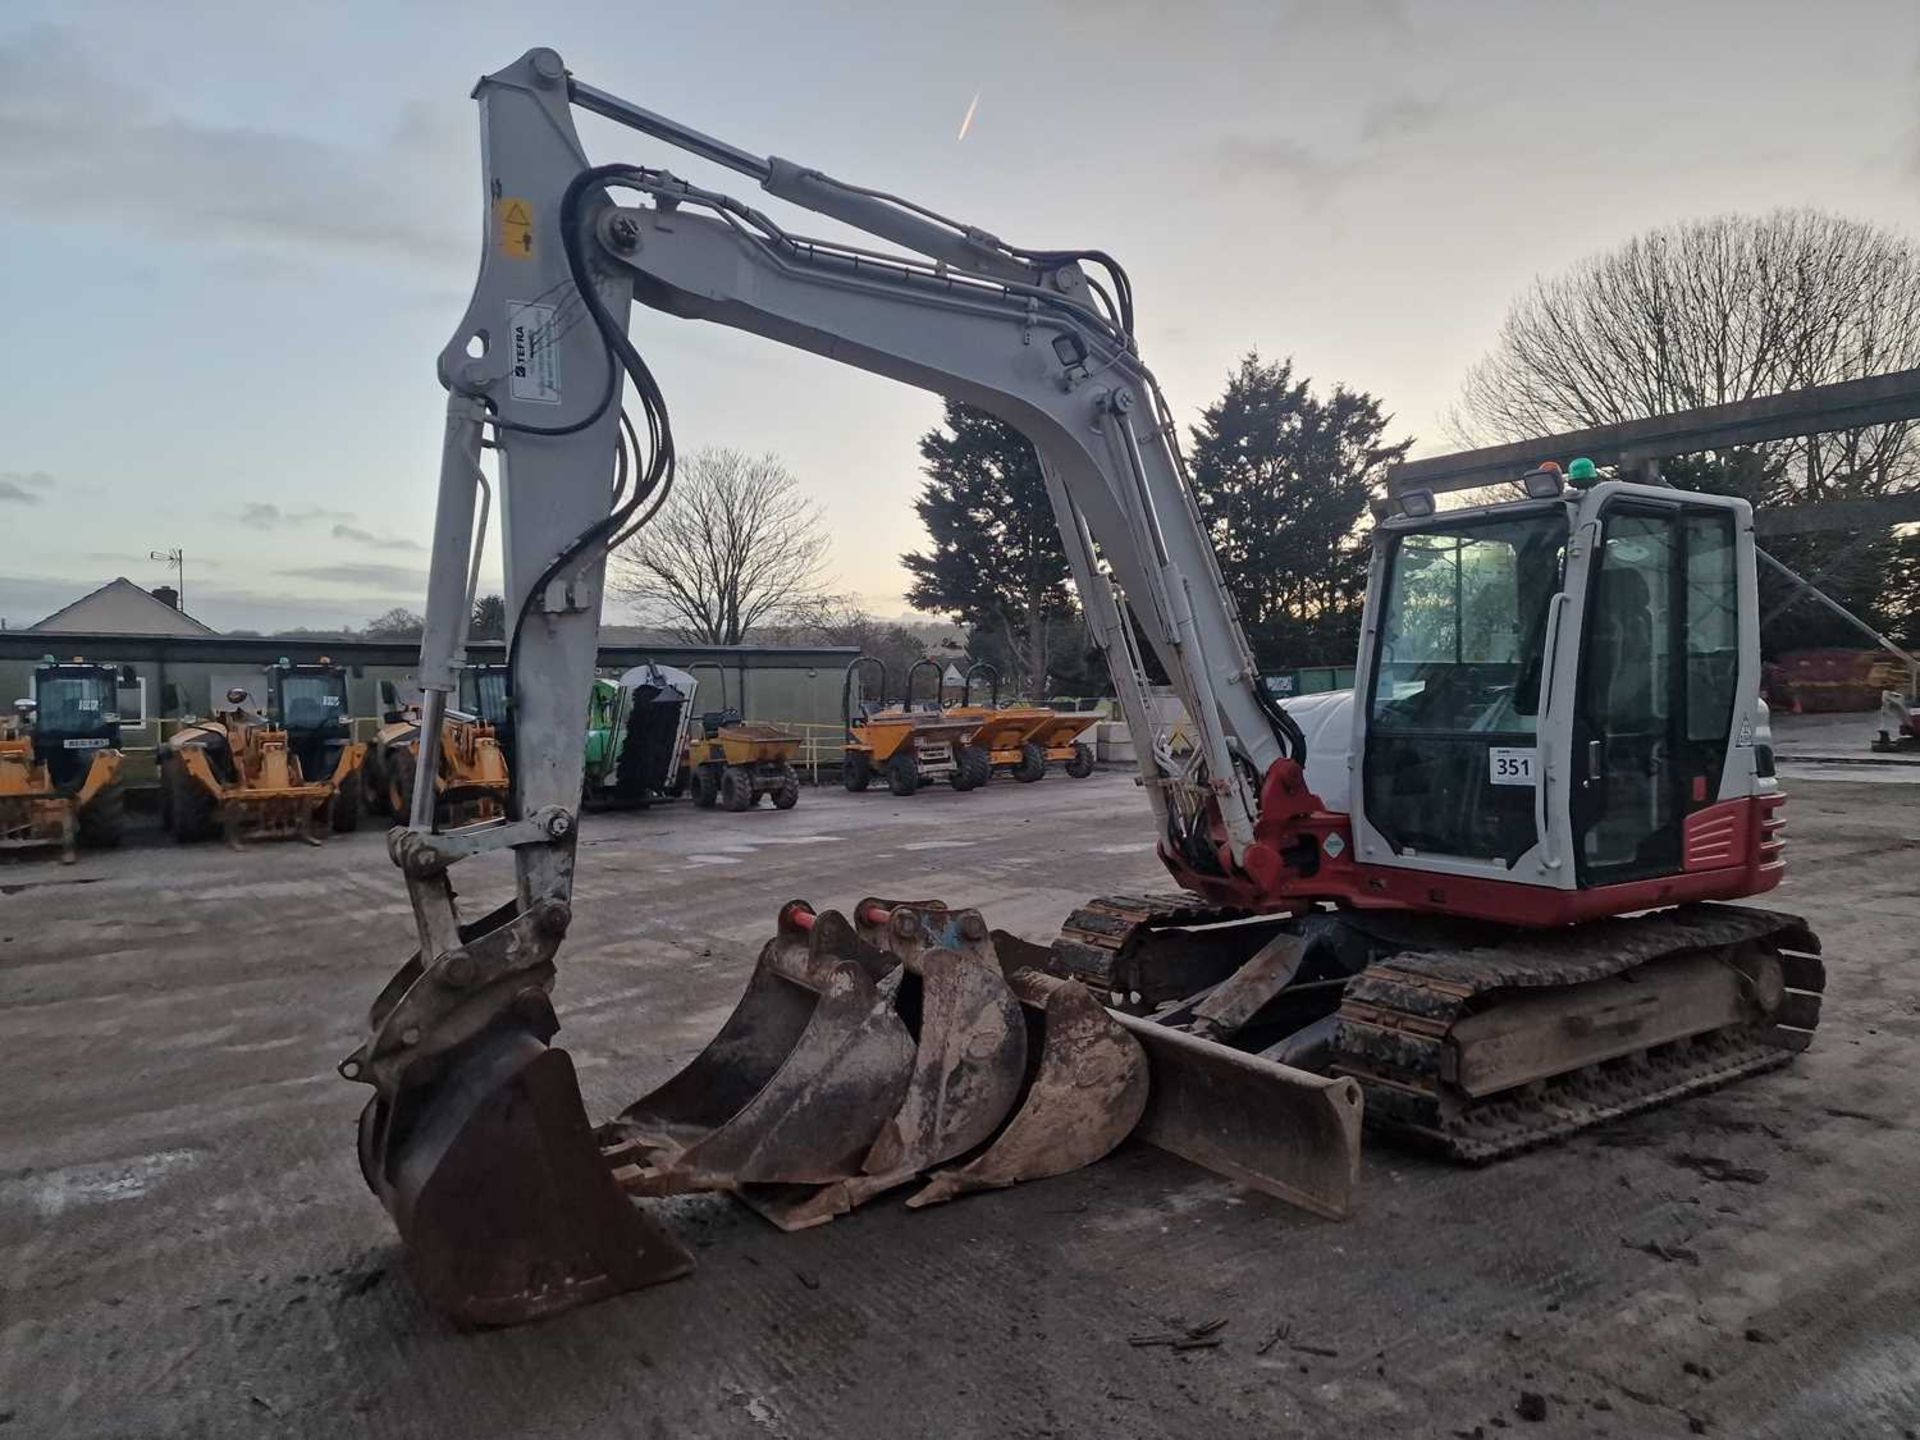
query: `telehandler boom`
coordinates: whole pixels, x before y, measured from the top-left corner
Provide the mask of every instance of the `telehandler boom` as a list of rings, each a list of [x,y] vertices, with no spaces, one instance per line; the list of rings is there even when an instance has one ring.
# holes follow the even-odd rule
[[[339,1068],[375,1091],[361,1119],[360,1159],[432,1301],[467,1323],[509,1323],[685,1273],[691,1258],[625,1196],[729,1189],[784,1226],[812,1224],[923,1177],[913,1205],[1094,1160],[1129,1132],[1329,1215],[1350,1204],[1361,1110],[1385,1128],[1465,1159],[1488,1157],[1784,1061],[1811,1037],[1823,980],[1814,940],[1795,918],[1713,904],[1770,890],[1782,873],[1779,806],[1759,670],[1751,516],[1741,500],[1533,473],[1524,500],[1440,513],[1413,495],[1377,531],[1354,694],[1286,708],[1267,696],[1186,480],[1170,410],[1137,351],[1127,274],[1103,251],[1025,249],[907,201],[716,140],[572,78],[554,51],[538,49],[480,82],[485,248],[472,303],[438,363],[450,395],[421,666],[423,777],[462,661],[484,447],[499,456],[515,741],[508,818],[439,834],[419,784],[411,824],[388,837],[411,893],[419,948],[374,1003],[367,1038]],[[663,393],[626,333],[631,302],[722,324],[979,406],[1034,443],[1083,606],[1130,724],[1160,853],[1180,893],[1101,898],[1076,913],[1051,949],[991,931],[977,911],[869,898],[845,914],[788,904],[736,1013],[693,1067],[593,1131],[548,998],[571,909],[584,699],[592,679],[605,556],[665,501],[675,446]],[[747,176],[769,194],[898,248],[890,253],[793,234],[750,205],[648,166],[588,164],[572,123],[576,106]],[[448,875],[461,858],[504,847],[515,854],[516,894],[483,919],[461,921]],[[1149,649],[1185,709],[1181,746],[1146,703]],[[630,384],[641,414],[630,426],[618,402]]]

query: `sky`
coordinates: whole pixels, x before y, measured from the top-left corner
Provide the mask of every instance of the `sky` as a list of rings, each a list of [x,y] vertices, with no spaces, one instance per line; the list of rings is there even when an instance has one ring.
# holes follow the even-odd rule
[[[1717,213],[1809,204],[1920,236],[1920,5],[1913,0],[1425,0],[1183,0],[971,0],[966,6],[777,0],[514,5],[452,0],[294,5],[10,0],[0,19],[0,537],[0,619],[22,626],[119,574],[149,586],[171,578],[151,550],[184,549],[186,608],[220,629],[354,624],[422,598],[443,412],[433,359],[462,315],[482,226],[472,82],[536,44],[556,47],[579,78],[737,144],[899,193],[1029,246],[1105,248],[1132,273],[1142,353],[1183,421],[1193,421],[1246,350],[1293,358],[1300,373],[1375,393],[1422,454],[1453,449],[1444,425],[1466,369],[1489,348],[1506,307],[1529,284],[1650,227]],[[636,309],[631,333],[665,388],[682,451],[718,444],[779,454],[827,516],[835,586],[887,616],[905,608],[899,555],[918,545],[916,438],[938,419],[936,398],[744,335]],[[579,127],[593,159],[656,163],[795,219],[741,178],[584,115]]]

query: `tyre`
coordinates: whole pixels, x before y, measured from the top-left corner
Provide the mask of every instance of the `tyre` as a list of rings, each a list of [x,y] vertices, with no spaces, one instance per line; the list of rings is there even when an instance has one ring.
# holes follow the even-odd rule
[[[726,809],[731,812],[742,812],[754,807],[756,800],[751,773],[741,767],[729,766],[724,769],[719,781],[719,793]]]
[[[842,771],[842,782],[845,789],[856,793],[866,791],[873,777],[873,769],[870,756],[866,751],[847,750],[843,756]]]
[[[1094,753],[1091,747],[1083,742],[1075,742],[1073,757],[1065,763],[1065,772],[1069,777],[1077,779],[1086,778],[1091,775],[1094,767]]]
[[[1022,746],[1021,759],[1011,772],[1015,780],[1024,783],[1031,783],[1041,780],[1046,775],[1046,759],[1044,750],[1037,743],[1029,742]]]
[[[218,830],[215,799],[187,773],[184,764],[176,763],[168,766],[170,828],[175,839],[186,844],[211,839]]]
[[[907,797],[915,794],[919,786],[919,777],[916,759],[909,749],[894,754],[887,767],[888,786],[892,794],[899,797]]]
[[[772,803],[777,810],[790,810],[797,804],[800,793],[800,782],[796,771],[789,765],[782,765],[780,773],[779,783],[772,793]]]
[[[329,819],[333,833],[348,833],[358,829],[361,811],[362,788],[357,775],[352,775],[336,790],[331,803]]]
[[[986,785],[992,776],[992,761],[989,751],[977,746],[967,745],[958,748],[955,768],[949,779],[955,790],[968,791]]]
[[[694,803],[699,809],[713,809],[720,796],[720,780],[708,767],[700,766],[693,769],[690,781],[690,787]]]
[[[113,848],[119,846],[124,836],[126,811],[124,789],[116,783],[104,787],[78,816],[78,840],[81,845],[90,848]]]
[[[394,828],[404,827],[410,824],[413,796],[415,785],[415,771],[412,765],[404,763],[393,767],[393,773],[389,782],[391,798],[390,805],[390,823]]]
[[[361,791],[360,806],[362,813],[378,814],[390,814],[392,809],[392,797],[384,778],[384,765],[377,749],[371,748],[356,778]]]
[[[977,789],[993,778],[993,756],[978,745],[964,745],[960,751],[960,767],[967,772],[973,782],[968,785],[968,789]]]

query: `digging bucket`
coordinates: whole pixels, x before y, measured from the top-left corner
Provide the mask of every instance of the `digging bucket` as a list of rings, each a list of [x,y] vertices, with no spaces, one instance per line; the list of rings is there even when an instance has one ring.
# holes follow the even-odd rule
[[[918,1177],[923,1171],[967,1154],[990,1139],[1014,1109],[1025,1083],[1029,1042],[1022,1005],[1002,975],[991,948],[985,924],[975,912],[953,912],[931,902],[895,902],[867,899],[854,908],[860,939],[900,964],[894,1004],[915,1041],[911,1078],[897,1108],[879,1130],[854,1176],[817,1189],[747,1189],[741,1197],[776,1225],[791,1230],[818,1224]]]
[[[409,1114],[398,1118],[383,1098],[369,1103],[360,1120],[360,1154],[365,1177],[394,1217],[414,1282],[430,1304],[464,1327],[514,1325],[691,1273],[694,1260],[682,1246],[632,1204],[611,1180],[594,1141],[570,1056],[526,1030],[509,1024],[481,1037],[452,1059],[438,1082],[408,1095]]]
[[[898,1109],[910,1083],[916,1046],[894,1006],[898,964],[861,942],[843,916],[794,902],[781,910],[776,936],[764,946],[745,994],[717,1036],[683,1071],[630,1106],[600,1132],[600,1144],[617,1182],[631,1193],[650,1195],[740,1188],[749,1185],[820,1185],[855,1177],[881,1128]]]
[[[1144,1019],[1108,1011],[1109,1017],[1144,1048],[1152,1092],[1140,1121],[1138,1136],[1164,1151],[1327,1218],[1342,1219],[1353,1211],[1358,1188],[1361,1150],[1362,1095],[1357,1082],[1314,1074]],[[1005,965],[1045,965],[1048,949],[996,931],[993,937]]]

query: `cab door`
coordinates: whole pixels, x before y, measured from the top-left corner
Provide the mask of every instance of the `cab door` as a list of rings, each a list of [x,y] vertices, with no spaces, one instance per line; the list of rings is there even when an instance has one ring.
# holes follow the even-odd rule
[[[1602,511],[1599,548],[1590,574],[1572,738],[1570,815],[1579,884],[1594,886],[1676,874],[1682,867],[1686,817],[1718,799],[1728,748],[1741,638],[1733,511],[1626,496]]]

